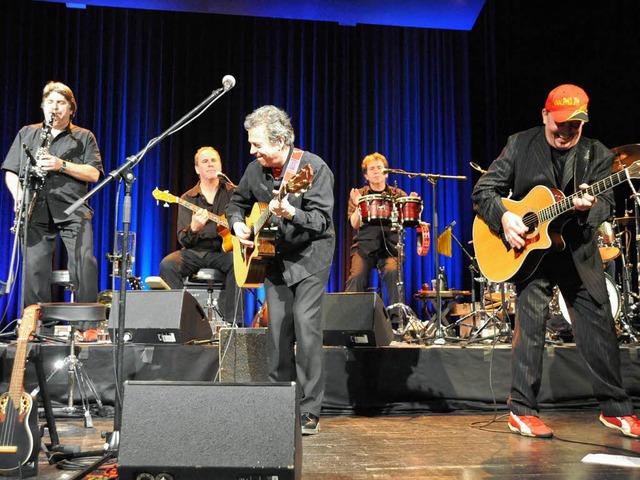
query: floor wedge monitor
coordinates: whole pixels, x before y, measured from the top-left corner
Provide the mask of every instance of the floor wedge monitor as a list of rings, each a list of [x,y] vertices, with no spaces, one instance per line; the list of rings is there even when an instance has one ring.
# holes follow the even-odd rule
[[[323,301],[323,345],[356,347],[357,346],[388,346],[393,339],[393,330],[386,310],[382,300],[377,293],[333,293],[325,294]]]
[[[209,340],[213,337],[212,330],[205,313],[200,305],[191,294],[183,290],[132,290],[126,292],[125,322],[123,338],[125,342],[158,344],[163,343],[172,343],[183,344],[195,341],[204,341]],[[109,333],[113,342],[117,341],[116,335],[119,319],[119,292],[115,292],[109,317]]]
[[[118,459],[118,475],[121,480],[171,478],[175,479],[202,480],[274,479],[285,480],[301,478],[302,448],[299,414],[295,383],[269,383],[231,384],[207,382],[152,382],[128,381],[124,386],[121,438]]]

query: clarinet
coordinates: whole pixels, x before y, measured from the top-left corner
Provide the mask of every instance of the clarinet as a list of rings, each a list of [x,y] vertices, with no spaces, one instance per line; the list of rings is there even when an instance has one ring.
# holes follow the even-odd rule
[[[52,139],[51,132],[55,116],[55,112],[51,112],[50,115],[49,122],[45,121],[42,130],[40,137],[41,139],[41,146],[37,149],[35,157],[38,162],[44,155],[48,155],[50,152],[50,147]],[[43,182],[47,175],[47,172],[37,165],[33,169],[33,173],[39,181]]]
[[[38,195],[38,191],[42,188],[48,172],[36,164],[32,166],[31,172],[33,181],[32,186],[33,191],[28,211],[26,217],[28,221],[31,218]],[[51,132],[55,116],[55,112],[50,112],[49,123],[45,120],[40,137],[41,139],[41,145],[37,150],[35,156],[36,161],[40,159],[43,155],[49,154],[52,137]],[[16,233],[18,228],[18,224],[21,220],[23,215],[23,206],[21,201],[17,208],[14,224],[10,229],[12,233]]]

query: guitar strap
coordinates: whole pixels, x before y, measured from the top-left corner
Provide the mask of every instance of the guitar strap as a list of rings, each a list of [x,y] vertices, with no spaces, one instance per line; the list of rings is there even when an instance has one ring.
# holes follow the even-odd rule
[[[284,176],[280,186],[280,190],[282,191],[284,187],[290,179],[294,177],[299,170],[300,162],[301,158],[304,153],[304,151],[298,148],[294,148],[292,153]]]

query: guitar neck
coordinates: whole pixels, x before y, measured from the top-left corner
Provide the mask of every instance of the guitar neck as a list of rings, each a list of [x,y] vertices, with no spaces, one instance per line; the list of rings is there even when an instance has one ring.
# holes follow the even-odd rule
[[[538,213],[540,222],[542,223],[550,221],[574,208],[573,203],[573,198],[581,198],[585,193],[594,196],[596,196],[615,187],[627,179],[627,169],[625,169],[597,182],[586,189],[575,193],[545,208],[541,209]]]
[[[9,397],[11,398],[15,405],[19,405],[20,400],[24,387],[24,379],[28,338],[19,338],[18,340],[14,363],[13,366],[9,390]]]
[[[208,212],[208,219],[226,228],[229,228],[228,221],[224,218],[211,212]],[[177,198],[177,203],[189,209],[194,212],[196,212],[201,208],[181,198]]]
[[[254,235],[256,235],[260,232],[271,216],[271,212],[269,208],[265,208],[257,219],[252,226]],[[278,192],[273,198],[280,202],[290,191],[286,183]]]

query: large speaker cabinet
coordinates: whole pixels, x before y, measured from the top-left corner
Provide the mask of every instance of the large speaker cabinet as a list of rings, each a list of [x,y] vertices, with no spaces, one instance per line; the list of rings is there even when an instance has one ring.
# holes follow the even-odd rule
[[[388,346],[393,339],[393,332],[389,317],[380,296],[375,293],[328,293],[323,300],[323,345],[346,346],[352,347],[359,346]]]
[[[201,382],[148,382],[130,381],[125,383],[120,446],[118,456],[118,473],[121,480],[143,478],[172,478],[176,480],[205,480],[271,479],[285,480],[301,478],[302,450],[299,410],[295,383],[232,384]],[[164,473],[172,477],[158,477]]]
[[[190,293],[183,290],[130,290],[126,294],[124,341],[138,343],[174,343],[181,344],[196,340],[207,340],[213,337],[212,329],[201,306]],[[114,292],[111,311],[109,317],[109,332],[113,342],[118,341],[115,333],[118,326],[119,316],[119,292]]]

